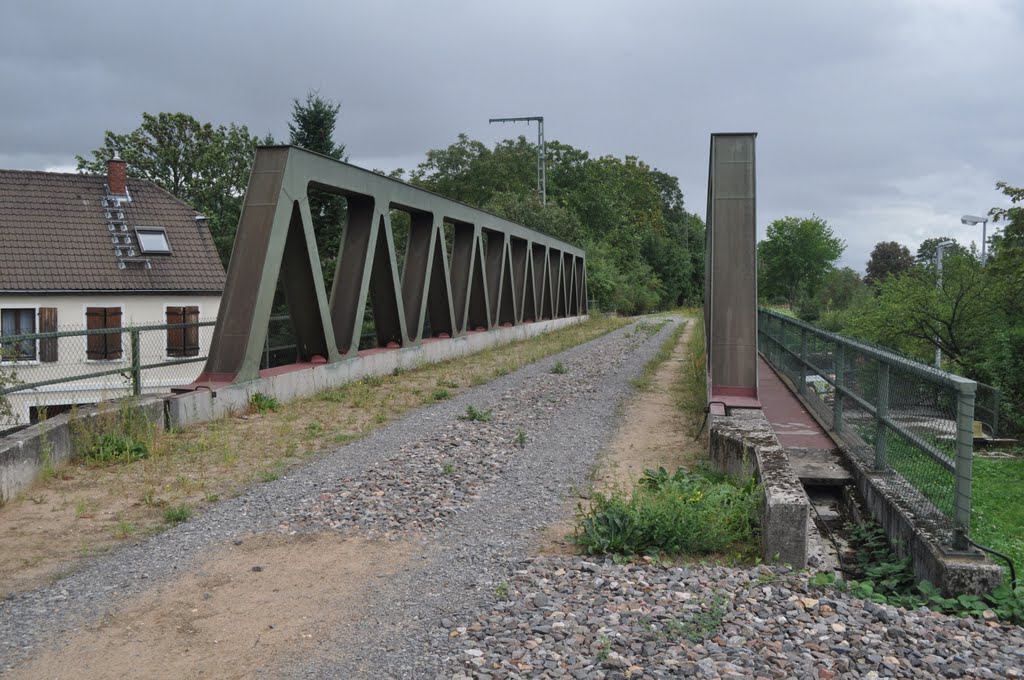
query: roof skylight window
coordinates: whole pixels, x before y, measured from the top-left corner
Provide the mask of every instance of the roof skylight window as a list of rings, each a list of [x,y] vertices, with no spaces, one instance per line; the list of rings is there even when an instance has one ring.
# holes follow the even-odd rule
[[[171,254],[171,249],[167,237],[166,232],[163,228],[153,227],[138,227],[135,231],[141,251],[147,254]]]

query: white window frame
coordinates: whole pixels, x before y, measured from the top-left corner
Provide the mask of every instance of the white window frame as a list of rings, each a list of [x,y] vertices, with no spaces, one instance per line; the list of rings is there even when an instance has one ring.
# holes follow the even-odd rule
[[[88,359],[88,335],[82,335],[82,350],[85,364],[100,364],[111,365],[121,363],[129,363],[127,357],[128,353],[125,349],[125,343],[124,332],[121,333],[122,355],[121,359]],[[82,305],[82,310],[83,328],[88,329],[88,323],[87,310],[89,307],[120,308],[122,320],[122,327],[127,327],[129,324],[126,318],[125,304],[121,303],[114,303],[102,302],[87,302]]]
[[[167,232],[166,227],[152,226],[144,226],[140,225],[134,227],[134,234],[140,255],[171,255],[173,252]],[[146,250],[143,246],[142,240],[139,235],[139,231],[146,232],[159,232],[163,234],[164,240],[167,245],[167,250],[158,250],[152,251]]]
[[[16,359],[12,361],[0,361],[0,366],[30,366],[40,364],[40,353],[39,340],[35,340],[35,359]],[[0,305],[0,310],[9,309],[33,309],[35,333],[39,334],[39,305],[25,304],[20,305],[13,304],[9,305]],[[0,337],[2,337],[2,326],[0,326]]]

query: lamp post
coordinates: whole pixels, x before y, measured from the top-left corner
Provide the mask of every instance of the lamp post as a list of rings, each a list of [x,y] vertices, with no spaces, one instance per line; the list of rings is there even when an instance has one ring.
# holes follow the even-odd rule
[[[941,291],[942,285],[942,268],[944,249],[950,246],[955,245],[954,241],[947,240],[936,244],[935,260],[937,275],[937,286]],[[941,369],[941,357],[942,357],[938,334],[936,332],[935,339],[935,367]]]
[[[981,217],[970,215],[963,215],[961,219],[962,224],[972,226],[976,225],[980,223],[983,227],[983,233],[981,255],[981,263],[982,267],[986,267],[987,257],[987,252],[986,248],[987,238],[987,226],[988,218]]]

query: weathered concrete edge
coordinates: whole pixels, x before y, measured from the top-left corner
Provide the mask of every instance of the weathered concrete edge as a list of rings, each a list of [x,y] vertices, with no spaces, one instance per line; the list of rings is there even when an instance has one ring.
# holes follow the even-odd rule
[[[424,364],[444,361],[556,330],[582,322],[590,317],[582,316],[541,321],[435,341],[412,347],[374,353],[332,364],[326,364],[222,388],[213,392],[206,390],[177,395],[145,397],[131,402],[143,407],[151,422],[162,428],[191,426],[247,410],[251,395],[260,392],[284,402],[369,376],[389,374],[397,368],[410,369]],[[74,439],[71,424],[73,418],[89,423],[102,414],[111,414],[116,407],[109,404],[80,409],[74,414],[62,414],[0,439],[0,504],[10,501],[36,481],[47,465],[55,466],[70,460],[74,454]]]
[[[325,364],[224,387],[214,391],[202,390],[167,398],[167,427],[185,427],[248,410],[252,394],[261,393],[285,402],[370,376],[388,374],[397,369],[411,369],[424,364],[440,362],[559,329],[586,320],[587,316],[533,322],[517,326],[497,328],[485,333],[472,333],[450,339],[434,341],[411,347],[374,353],[331,364]]]
[[[850,455],[843,446],[844,454],[851,465],[855,485],[866,508],[886,533],[900,558],[910,557],[915,577],[920,580],[927,580],[939,586],[948,595],[989,593],[1003,582],[1003,570],[979,551],[974,554],[951,554],[943,552],[936,541],[929,537],[915,520],[912,513],[900,503],[896,497],[880,483],[885,480],[854,456]]]
[[[0,505],[9,501],[36,481],[47,466],[55,467],[71,459],[75,451],[75,428],[81,427],[90,428],[99,420],[120,417],[120,405],[115,406],[108,403],[100,406],[84,407],[71,412],[58,415],[0,439]],[[151,423],[160,428],[165,427],[164,408],[164,399],[158,396],[152,397],[147,396],[131,401],[132,405],[140,408]]]
[[[834,440],[850,466],[858,492],[875,521],[882,527],[900,558],[910,557],[916,579],[929,581],[941,588],[947,595],[964,593],[979,594],[990,592],[1001,584],[1003,579],[1002,569],[981,552],[969,555],[953,555],[943,552],[936,541],[931,539],[915,520],[911,512],[903,508],[896,497],[878,483],[879,475],[864,465],[857,456],[851,454],[850,446],[832,432],[831,427],[815,405],[796,391],[791,380],[781,373],[776,373],[785,385],[797,396],[808,412]]]
[[[807,567],[810,504],[802,486],[774,432],[761,411],[756,409],[737,409],[727,416],[713,416],[710,427],[709,455],[714,468],[741,481],[749,480],[753,476],[761,486],[763,495],[761,527],[762,554],[765,559],[799,568]]]

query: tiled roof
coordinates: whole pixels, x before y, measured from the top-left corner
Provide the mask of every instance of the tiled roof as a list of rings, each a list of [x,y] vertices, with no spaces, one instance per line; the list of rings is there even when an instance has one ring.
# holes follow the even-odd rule
[[[135,226],[157,226],[165,228],[172,255],[141,255],[150,259],[151,269],[134,262],[119,270],[102,202],[106,194],[106,176],[24,171],[0,170],[0,292],[29,291],[136,291],[223,292],[225,274],[208,228],[194,219],[197,214],[190,206],[149,181],[128,178],[128,191],[133,201],[124,207],[124,218],[133,236]]]

